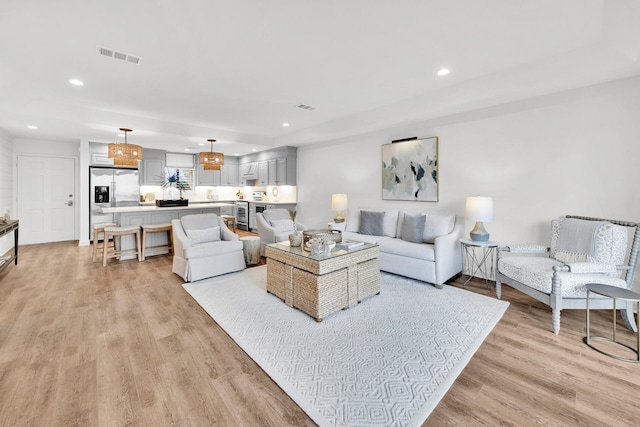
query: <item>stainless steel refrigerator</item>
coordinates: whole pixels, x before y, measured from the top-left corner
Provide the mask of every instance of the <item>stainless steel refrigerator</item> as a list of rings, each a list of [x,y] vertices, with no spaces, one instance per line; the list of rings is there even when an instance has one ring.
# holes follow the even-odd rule
[[[122,207],[139,206],[140,195],[138,169],[103,167],[90,167],[89,170],[90,175],[89,180],[89,211],[90,209],[89,239],[93,241],[93,224],[100,223],[117,222],[116,214],[106,214],[102,213],[101,209],[107,207]]]

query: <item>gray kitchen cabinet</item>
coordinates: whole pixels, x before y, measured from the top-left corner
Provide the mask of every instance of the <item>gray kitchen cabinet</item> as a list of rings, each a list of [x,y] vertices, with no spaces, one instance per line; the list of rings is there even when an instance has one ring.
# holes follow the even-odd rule
[[[227,186],[239,186],[239,164],[226,164],[221,167],[221,181],[220,185]]]
[[[139,181],[140,185],[152,185],[156,186],[160,185],[163,175],[164,177],[165,163],[165,151],[161,150],[149,149],[143,148],[143,158],[141,162],[139,162]]]
[[[197,170],[197,186],[217,186],[221,185],[221,170],[204,170],[203,165],[198,163]]]
[[[269,162],[267,161],[262,161],[258,162],[258,173],[257,184],[260,185],[269,185]]]
[[[283,185],[288,184],[287,179],[287,158],[278,158],[269,160],[269,185]]]

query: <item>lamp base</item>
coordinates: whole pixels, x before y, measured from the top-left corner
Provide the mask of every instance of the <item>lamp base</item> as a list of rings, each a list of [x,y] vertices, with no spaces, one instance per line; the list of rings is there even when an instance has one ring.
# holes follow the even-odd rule
[[[340,223],[345,222],[345,218],[343,216],[341,211],[337,211],[336,216],[334,219],[335,224],[336,223]]]
[[[471,230],[470,235],[471,240],[476,241],[485,242],[489,240],[489,234],[484,227],[483,223],[481,222],[476,222],[474,228]]]

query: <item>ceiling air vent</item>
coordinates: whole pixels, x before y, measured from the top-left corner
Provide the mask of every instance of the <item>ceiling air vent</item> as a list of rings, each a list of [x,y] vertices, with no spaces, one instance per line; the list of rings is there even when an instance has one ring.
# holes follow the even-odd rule
[[[141,58],[121,52],[116,51],[111,49],[105,48],[100,47],[98,50],[101,55],[128,62],[138,65],[141,62]]]
[[[297,109],[298,108],[306,110],[315,110],[315,107],[313,107],[308,105],[302,104],[297,105]]]

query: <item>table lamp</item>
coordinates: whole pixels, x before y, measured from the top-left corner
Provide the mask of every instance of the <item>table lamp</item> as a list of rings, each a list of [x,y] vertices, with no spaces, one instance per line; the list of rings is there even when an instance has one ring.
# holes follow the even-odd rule
[[[475,222],[475,227],[471,230],[470,235],[471,240],[484,242],[489,240],[489,234],[484,227],[483,222],[492,222],[494,218],[493,201],[491,197],[477,196],[466,198],[465,217],[467,219]]]
[[[332,194],[332,200],[331,209],[337,212],[333,222],[337,223],[341,223],[345,221],[345,219],[342,214],[342,211],[346,209],[348,205],[348,200],[346,194]]]

